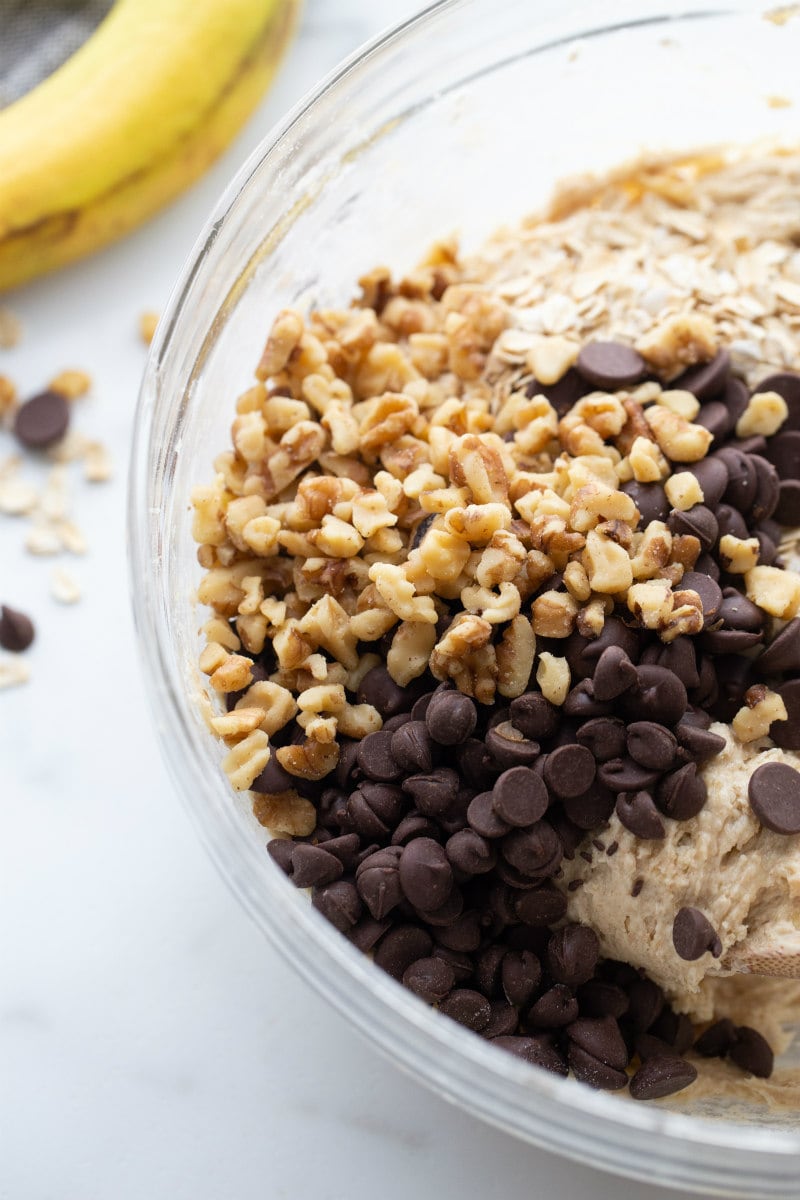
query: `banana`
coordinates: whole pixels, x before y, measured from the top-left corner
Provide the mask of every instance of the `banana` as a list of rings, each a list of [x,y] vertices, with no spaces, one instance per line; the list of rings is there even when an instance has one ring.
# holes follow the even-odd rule
[[[118,0],[91,38],[63,65],[30,93],[0,112],[0,291],[81,257],[126,234],[199,176],[226,146],[266,89],[293,30],[300,0]]]

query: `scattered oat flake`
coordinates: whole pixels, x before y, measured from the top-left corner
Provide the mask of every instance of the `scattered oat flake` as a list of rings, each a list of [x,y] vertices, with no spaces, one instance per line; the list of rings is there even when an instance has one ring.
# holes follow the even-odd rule
[[[20,515],[30,513],[36,506],[39,498],[39,494],[35,487],[21,480],[16,479],[12,476],[4,479],[0,475],[0,512],[9,515]]]
[[[763,14],[764,19],[772,23],[777,26],[783,26],[793,17],[800,13],[800,5],[795,4],[791,5],[780,6],[767,11]]]
[[[81,596],[80,588],[72,576],[63,568],[56,568],[53,572],[51,579],[51,596],[61,604],[73,604],[80,600]]]
[[[27,663],[17,657],[4,657],[0,658],[0,690],[24,684],[30,679],[30,669]]]
[[[63,543],[57,529],[49,523],[41,523],[33,526],[28,533],[25,542],[25,548],[29,553],[39,556],[52,556],[60,553],[63,548]]]
[[[73,430],[69,430],[63,439],[47,451],[47,457],[52,461],[58,463],[68,463],[85,457],[92,443],[82,434]]]
[[[84,476],[88,482],[104,482],[111,478],[112,468],[110,456],[107,448],[101,442],[91,442],[86,446],[84,469]]]
[[[156,330],[159,318],[158,314],[153,311],[144,311],[139,318],[139,330],[140,336],[143,342],[148,345],[151,343]]]
[[[79,398],[87,394],[91,386],[91,378],[87,372],[75,369],[65,369],[55,376],[48,386],[50,390],[56,391],[71,400]]]
[[[771,95],[766,98],[767,106],[773,109],[782,109],[792,107],[793,103],[791,99],[787,97],[779,95]]]
[[[67,551],[76,555],[82,555],[86,553],[88,546],[82,531],[72,522],[68,520],[62,520],[57,523],[56,528],[62,544]]]
[[[22,326],[15,314],[8,307],[0,306],[0,349],[10,349],[18,345],[22,337]]]

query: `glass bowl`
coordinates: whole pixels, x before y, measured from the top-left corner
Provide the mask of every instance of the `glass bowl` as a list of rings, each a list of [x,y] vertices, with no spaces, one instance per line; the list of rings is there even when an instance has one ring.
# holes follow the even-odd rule
[[[800,1187],[800,1114],[774,1115],[725,1103],[639,1105],[532,1068],[433,1012],[362,956],[321,917],[271,862],[246,797],[234,797],[220,767],[221,747],[207,732],[200,707],[205,683],[197,668],[201,616],[192,597],[199,577],[188,512],[191,486],[210,479],[212,458],[227,446],[235,396],[250,383],[271,319],[283,305],[346,305],[359,274],[377,264],[411,268],[435,238],[457,232],[466,247],[541,204],[562,176],[617,165],[644,151],[683,151],[714,144],[771,137],[792,140],[800,92],[800,20],[767,19],[749,3],[672,12],[668,0],[614,3],[614,24],[602,27],[595,7],[554,0],[445,0],[354,55],[281,123],[227,189],[195,247],[157,332],[142,389],[133,452],[130,515],[133,596],[153,711],[175,782],[215,863],[258,924],[294,967],[393,1061],[458,1105],[521,1138],[597,1167],[663,1184],[733,1196],[796,1196]]]

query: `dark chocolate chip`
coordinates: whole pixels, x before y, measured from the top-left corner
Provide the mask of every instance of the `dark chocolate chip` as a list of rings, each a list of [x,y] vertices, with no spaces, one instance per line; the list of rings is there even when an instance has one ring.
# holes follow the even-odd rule
[[[774,637],[769,646],[763,651],[758,660],[758,670],[765,675],[779,674],[800,671],[800,618],[794,618]]]
[[[561,842],[552,826],[547,821],[540,821],[525,829],[515,829],[505,836],[500,847],[504,860],[523,876],[532,879],[551,875],[558,865],[562,856]]]
[[[595,665],[605,649],[612,645],[621,647],[632,661],[637,662],[640,645],[640,637],[637,631],[627,627],[619,618],[611,616],[605,620],[601,633],[597,638],[589,639],[576,632],[570,635],[562,652],[567,658],[574,680],[593,675]]]
[[[497,853],[491,842],[479,834],[474,829],[468,828],[456,832],[448,839],[445,848],[448,859],[454,868],[468,876],[483,874],[493,869],[496,863]]]
[[[749,520],[756,523],[771,517],[778,503],[780,483],[778,474],[774,466],[764,458],[759,455],[751,454],[751,460],[755,465],[758,482],[757,486],[756,497],[749,514]]]
[[[648,1057],[638,1069],[630,1080],[630,1093],[633,1098],[639,1100],[651,1100],[661,1098],[683,1090],[697,1079],[697,1069],[689,1062],[675,1054]]]
[[[489,1039],[508,1038],[515,1034],[519,1027],[519,1016],[516,1008],[504,1001],[496,1000],[490,1002],[491,1014],[489,1023],[481,1031],[482,1036]]]
[[[717,541],[719,532],[717,519],[711,509],[701,504],[697,504],[686,510],[671,509],[667,524],[671,532],[676,535],[690,535],[697,538],[703,551],[710,551]]]
[[[688,702],[686,688],[676,675],[665,668],[644,663],[637,668],[638,678],[638,690],[626,694],[630,713],[639,719],[651,720],[670,726],[676,724],[685,712]]]
[[[528,1013],[528,1020],[535,1028],[548,1029],[562,1028],[578,1018],[579,1013],[578,1002],[570,988],[563,984],[556,984],[547,991],[537,1000]]]
[[[714,400],[702,405],[695,419],[695,423],[701,426],[713,435],[713,444],[720,445],[724,440],[732,427],[728,409],[722,401]]]
[[[680,583],[680,590],[694,590],[701,599],[703,611],[704,625],[708,625],[717,619],[723,600],[723,595],[718,583],[708,575],[695,571],[690,571],[685,573]],[[687,686],[693,686],[690,682]]]
[[[614,710],[610,703],[603,703],[596,700],[594,694],[594,685],[591,679],[580,680],[570,691],[562,707],[564,714],[569,717],[584,719],[608,715]]]
[[[537,1067],[543,1068],[561,1076],[566,1077],[568,1073],[568,1066],[559,1052],[548,1039],[540,1037],[520,1036],[506,1036],[493,1039],[493,1044]]]
[[[453,886],[453,873],[444,848],[431,838],[417,838],[406,845],[402,850],[399,862],[399,877],[403,892],[412,905],[421,910],[435,910],[445,903]]]
[[[786,836],[800,833],[800,772],[787,763],[767,762],[756,768],[748,782],[748,797],[751,808],[762,825],[773,832]]]
[[[367,703],[376,708],[382,717],[389,718],[409,708],[413,697],[409,691],[396,684],[386,668],[382,666],[376,666],[365,674],[358,689],[357,696],[358,703]]]
[[[746,1026],[739,1026],[736,1030],[736,1037],[728,1052],[729,1058],[741,1069],[759,1078],[767,1078],[772,1074],[774,1063],[774,1056],[770,1046],[764,1037],[754,1029]]]
[[[567,902],[565,895],[551,884],[545,884],[516,896],[514,903],[515,913],[524,924],[536,928],[554,925],[566,914]]]
[[[344,872],[344,868],[340,860],[321,846],[317,846],[307,843],[300,843],[295,846],[291,860],[293,882],[301,889],[329,884],[340,878]]]
[[[472,911],[462,913],[457,919],[445,927],[436,930],[437,941],[442,945],[452,950],[467,954],[476,951],[481,944],[482,932],[477,912]]]
[[[635,792],[648,789],[658,780],[661,772],[655,769],[644,767],[627,755],[620,759],[614,759],[600,765],[598,772],[598,776],[603,785],[616,794],[620,793]]]
[[[625,750],[626,730],[624,722],[617,718],[605,717],[590,720],[581,726],[576,735],[579,744],[587,746],[598,763],[621,757]]]
[[[646,790],[618,795],[615,810],[622,825],[638,838],[645,840],[662,840],[665,836],[665,828],[651,795]]]
[[[312,902],[322,915],[340,931],[345,932],[354,926],[362,914],[363,908],[361,900],[353,883],[341,879],[322,887],[314,892]]]
[[[255,779],[250,786],[252,791],[262,794],[277,794],[293,788],[296,782],[294,777],[285,771],[273,753],[269,759],[264,769]]]
[[[480,793],[473,798],[468,806],[467,817],[470,826],[481,836],[492,839],[502,837],[510,831],[510,827],[497,814],[493,805],[493,793],[488,791]]]
[[[547,789],[541,777],[531,769],[522,766],[512,768],[502,773],[496,781],[492,790],[492,805],[499,818],[509,826],[522,827],[530,826],[541,819],[547,810],[549,802]]]
[[[392,759],[405,771],[427,773],[433,768],[433,754],[432,741],[425,722],[410,719],[392,733],[390,746]]]
[[[455,690],[436,692],[432,698],[425,715],[425,722],[432,739],[441,745],[449,746],[461,743],[471,736],[477,725],[477,711],[474,703],[470,698]]]
[[[548,755],[544,769],[544,778],[549,790],[560,798],[577,797],[585,793],[594,781],[597,768],[594,757],[589,749],[579,744],[558,747]]]
[[[621,490],[633,499],[640,514],[639,528],[644,528],[653,521],[666,521],[671,507],[661,484],[656,482],[648,483],[643,483],[633,480],[622,484]]]
[[[359,949],[364,953],[370,952],[389,928],[389,920],[378,921],[368,915],[362,917],[353,927],[346,931],[347,938]]]
[[[267,850],[271,858],[282,871],[287,875],[291,874],[291,861],[295,846],[294,840],[283,838],[273,838],[267,845]]]
[[[723,628],[706,630],[702,636],[702,646],[704,650],[714,655],[736,655],[758,644],[762,639],[762,634]]]
[[[600,826],[610,817],[614,807],[614,795],[600,779],[596,779],[587,791],[575,797],[565,798],[563,802],[564,812],[571,822],[581,830],[591,830]]]
[[[628,1084],[628,1076],[624,1070],[618,1070],[608,1066],[573,1042],[568,1047],[568,1062],[576,1079],[594,1088],[606,1090],[620,1090]]]
[[[359,786],[351,795],[347,804],[347,817],[352,828],[368,841],[382,842],[387,839],[403,814],[406,804],[405,797],[400,789],[392,785],[365,780]]]
[[[644,978],[637,978],[628,988],[629,1004],[627,1019],[629,1025],[637,1032],[645,1032],[649,1030],[664,1009],[665,999],[663,991],[651,980]]]
[[[656,802],[661,812],[672,819],[681,821],[690,819],[698,814],[704,806],[707,798],[707,790],[705,782],[697,771],[697,763],[691,762],[664,777],[658,786],[656,793]]]
[[[593,976],[599,957],[599,942],[596,934],[589,927],[577,924],[569,924],[553,934],[547,946],[547,961],[551,976],[558,982],[573,987],[585,983]]]
[[[534,379],[526,389],[526,393],[529,399],[538,394],[544,394],[555,409],[559,417],[563,417],[590,389],[586,382],[574,368],[570,368],[560,380],[553,384],[545,385]]]
[[[639,353],[631,347],[620,343],[608,341],[587,342],[580,351],[576,365],[577,372],[593,386],[606,390],[614,390],[634,384],[643,378],[647,370],[645,362]]]
[[[698,481],[704,497],[702,502],[714,510],[727,488],[729,481],[728,469],[723,460],[713,455],[694,463],[685,465],[684,469],[692,473]]]
[[[675,736],[664,726],[651,721],[641,721],[630,724],[627,731],[627,749],[630,756],[643,767],[661,771],[666,770],[673,764],[677,751],[677,742]]]
[[[787,711],[788,719],[774,722],[770,728],[770,736],[777,746],[785,750],[800,750],[800,679],[793,679],[779,686],[776,690],[783,700]]]
[[[511,701],[510,710],[510,718],[512,723],[524,736],[532,741],[549,738],[556,732],[560,720],[558,709],[539,693],[526,693]]]
[[[455,986],[455,975],[451,966],[438,957],[424,957],[411,964],[405,971],[402,978],[403,985],[430,1004],[443,1000]]]
[[[374,956],[375,963],[396,979],[401,980],[408,967],[419,959],[428,957],[431,953],[433,944],[429,933],[418,926],[409,924],[402,924],[390,929],[377,945]]]
[[[657,665],[675,674],[687,689],[698,687],[700,681],[694,639],[687,636],[679,636],[668,644],[657,641],[646,647],[640,658],[640,665]]]
[[[445,814],[456,799],[461,781],[457,773],[450,768],[440,767],[429,772],[416,774],[405,779],[402,784],[402,790],[413,797],[415,805],[423,815],[436,818]]]
[[[679,957],[686,961],[695,961],[709,951],[715,959],[721,955],[722,947],[718,934],[705,915],[697,907],[685,906],[678,911],[673,923],[672,937],[675,950]]]
[[[717,395],[724,390],[729,381],[730,361],[729,352],[723,348],[709,361],[697,364],[688,368],[671,383],[672,388],[688,391],[701,401]]]
[[[26,448],[38,450],[47,448],[61,439],[67,431],[70,417],[69,404],[63,393],[47,390],[33,397],[21,405],[16,411],[13,428],[15,436]]]
[[[758,632],[762,629],[765,617],[763,611],[754,604],[744,595],[732,587],[726,587],[722,594],[723,598],[718,614],[724,625],[730,629],[751,633]]]
[[[631,688],[637,685],[638,679],[636,668],[622,648],[618,646],[608,646],[597,660],[592,678],[594,699],[601,703],[615,699]]]
[[[485,743],[492,760],[503,770],[518,766],[528,766],[540,756],[540,744],[527,738],[510,721],[504,720],[495,725],[487,731]]]
[[[391,838],[391,844],[401,846],[414,838],[423,836],[436,838],[440,833],[435,821],[414,810],[404,816],[396,827]]]
[[[775,466],[781,480],[800,478],[800,432],[795,430],[782,433],[768,439],[764,457]]]
[[[566,1027],[566,1033],[572,1043],[602,1063],[619,1071],[623,1071],[628,1064],[629,1054],[617,1022],[611,1015],[596,1018],[580,1017]]]
[[[715,454],[723,460],[728,470],[729,482],[723,497],[724,501],[742,513],[749,512],[756,496],[757,486],[757,476],[755,467],[747,453],[728,445]]]
[[[27,615],[7,606],[1,606],[0,611],[0,646],[6,650],[14,652],[21,652],[27,649],[34,640],[35,632],[33,623]]]
[[[619,1019],[627,1012],[629,1001],[625,990],[617,985],[601,979],[593,979],[577,988],[577,997],[580,1008],[581,1016],[590,1017],[602,1017],[609,1016]]]
[[[724,738],[719,735],[689,722],[684,719],[675,726],[675,735],[679,745],[688,755],[691,760],[697,763],[702,763],[715,756],[725,748],[726,743]]]
[[[541,982],[542,972],[539,960],[531,951],[509,951],[503,959],[501,969],[501,980],[503,991],[509,1003],[519,1008],[527,1006],[532,999]]]
[[[478,1032],[487,1026],[491,1017],[491,1007],[489,1001],[478,992],[471,989],[461,988],[452,991],[439,1005],[439,1011],[472,1030]]]
[[[356,886],[359,893],[374,919],[380,921],[402,901],[403,895],[399,873],[400,846],[392,846],[372,853],[362,860],[356,872]]]
[[[403,772],[401,767],[392,756],[391,747],[393,736],[392,732],[381,731],[368,734],[358,743],[357,762],[366,776],[375,782],[391,782],[399,778]]]
[[[734,1023],[728,1018],[723,1018],[710,1025],[698,1038],[693,1047],[702,1057],[725,1057],[736,1039],[737,1030]]]
[[[463,914],[464,904],[463,894],[457,887],[453,887],[444,903],[436,909],[414,909],[415,913],[422,922],[428,926],[438,930],[455,925],[461,918]]]

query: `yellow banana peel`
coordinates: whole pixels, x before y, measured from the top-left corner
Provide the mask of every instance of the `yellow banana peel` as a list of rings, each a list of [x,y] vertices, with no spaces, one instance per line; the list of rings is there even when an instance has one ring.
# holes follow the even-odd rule
[[[91,38],[54,74],[0,114],[0,291],[81,257],[126,234],[196,179],[230,142],[270,82],[291,35],[299,7],[299,0],[119,0]]]

